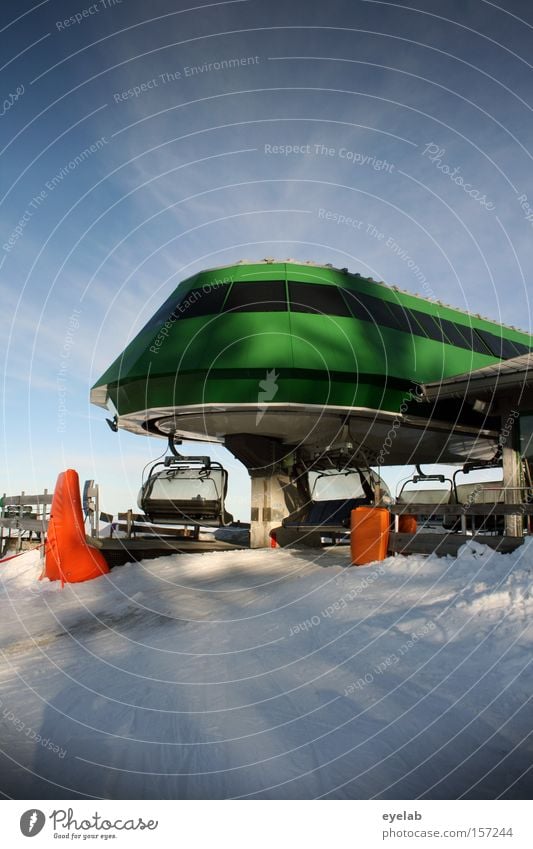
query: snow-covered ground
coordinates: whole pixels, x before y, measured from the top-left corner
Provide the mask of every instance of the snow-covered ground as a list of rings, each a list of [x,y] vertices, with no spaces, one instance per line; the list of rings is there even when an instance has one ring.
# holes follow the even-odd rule
[[[277,550],[178,555],[117,568],[109,575],[85,584],[65,586],[37,580],[39,565],[35,552],[0,565],[0,585],[2,666],[0,672],[1,791],[14,798],[374,798],[525,798],[532,793],[531,649],[533,540],[516,552],[504,556],[472,544],[456,558],[395,557],[364,568],[349,567],[346,547],[316,552]]]

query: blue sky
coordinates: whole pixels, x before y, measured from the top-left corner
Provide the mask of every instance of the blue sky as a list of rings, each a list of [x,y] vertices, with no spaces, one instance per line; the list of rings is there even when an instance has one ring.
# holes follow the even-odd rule
[[[2,491],[52,489],[58,472],[69,465],[102,483],[104,510],[124,509],[134,503],[143,464],[163,450],[163,442],[108,431],[102,411],[89,405],[89,387],[180,281],[202,268],[269,256],[328,262],[531,331],[530,289],[533,254],[533,66],[529,61],[533,39],[533,10],[528,2],[432,1],[412,5],[376,0],[319,3],[252,0],[219,3],[119,0],[48,2],[3,4],[0,23],[3,56],[0,131],[0,291],[2,302]],[[231,459],[230,509],[246,519],[248,486],[241,468]]]

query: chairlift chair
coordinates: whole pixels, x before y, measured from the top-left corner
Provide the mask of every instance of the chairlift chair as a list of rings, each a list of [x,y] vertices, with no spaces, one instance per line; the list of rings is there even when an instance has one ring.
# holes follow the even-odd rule
[[[453,480],[442,474],[428,474],[422,471],[421,467],[417,463],[416,467],[417,473],[404,482],[396,499],[398,504],[422,503],[436,505],[454,503]],[[439,527],[444,524],[446,518],[436,512],[434,515],[426,514],[419,514],[419,519],[426,528]],[[418,483],[435,482],[448,485],[448,489],[418,489]],[[407,489],[408,484],[414,484],[415,488]]]
[[[417,494],[420,501],[431,501],[435,498],[438,503],[452,502],[455,496],[452,478],[451,479],[442,474],[428,474],[423,472],[419,464],[416,464],[417,473],[410,478],[404,481],[397,498],[398,503],[407,500],[408,496],[403,496],[404,491],[410,483],[417,485],[422,482],[438,482],[442,484],[447,483],[451,489],[442,491],[442,497],[439,490],[419,490]],[[412,489],[406,491],[409,495],[418,491]]]
[[[502,468],[502,459],[498,454],[493,460],[482,462],[469,461],[453,473],[453,488],[456,503],[469,505],[476,502],[479,496],[491,491],[491,489],[498,488],[498,481],[487,481],[470,484],[457,484],[458,475],[468,475],[474,471],[481,471],[494,468]],[[503,517],[495,515],[490,517],[471,516],[470,523],[472,530],[500,534],[504,534],[504,522]],[[486,501],[483,496],[483,503],[495,503],[504,499],[503,486],[500,486],[498,495]],[[449,530],[457,530],[460,526],[460,519],[445,521],[445,527]]]
[[[173,438],[169,438],[169,446],[172,453],[152,466],[146,480],[142,485],[138,499],[138,505],[151,523],[185,524],[220,527],[231,523],[234,519],[225,509],[225,500],[227,489],[228,474],[221,464],[213,461],[207,456],[182,456],[175,450]]]
[[[374,487],[376,483],[380,484],[384,491],[388,496],[388,489],[382,480],[371,470],[363,470],[357,467],[352,467],[341,470],[328,470],[320,472],[314,481],[307,503],[282,520],[282,527],[304,526],[328,529],[333,526],[349,530],[351,511],[360,506],[367,506],[374,503]],[[326,480],[333,480],[344,477],[349,478],[354,476],[358,477],[358,486],[354,485],[350,494],[346,493],[341,497],[317,499],[317,493],[320,488],[320,482]]]

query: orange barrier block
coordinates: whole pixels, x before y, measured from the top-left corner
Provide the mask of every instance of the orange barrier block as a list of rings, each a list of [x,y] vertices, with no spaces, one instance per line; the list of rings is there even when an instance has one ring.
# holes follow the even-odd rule
[[[97,549],[88,545],[86,541],[78,475],[75,470],[69,469],[58,476],[51,507],[51,513],[45,548],[45,566],[42,577],[69,583],[86,581],[109,573],[110,569],[102,553]]]
[[[390,512],[386,508],[376,507],[358,507],[351,512],[351,529],[350,533],[351,555],[352,564],[359,566],[386,558],[387,554],[390,528]]]
[[[417,520],[416,516],[404,514],[399,516],[398,530],[400,533],[404,533],[415,534],[417,531]]]

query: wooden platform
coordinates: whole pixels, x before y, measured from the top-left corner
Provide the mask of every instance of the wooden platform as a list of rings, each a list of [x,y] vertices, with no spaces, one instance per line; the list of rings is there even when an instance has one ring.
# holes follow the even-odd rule
[[[497,503],[440,504],[414,503],[392,505],[390,510],[394,518],[394,529],[389,536],[389,549],[390,553],[419,554],[456,555],[460,547],[469,541],[473,541],[491,548],[502,553],[508,553],[523,545],[524,537],[487,533],[487,527],[476,530],[475,522],[485,524],[490,519],[500,518],[503,528],[503,516],[521,516],[523,520],[533,514],[533,504],[526,502],[511,504]],[[424,522],[437,516],[455,520],[460,527],[461,532],[453,531],[432,533],[424,530]],[[411,515],[424,518],[417,533],[413,534],[398,532],[400,515]]]
[[[201,553],[220,551],[241,550],[243,546],[216,540],[177,539],[173,537],[148,536],[143,538],[138,536],[134,538],[99,538],[87,537],[87,542],[101,551],[110,567],[174,554]]]
[[[459,548],[466,543],[471,541],[488,546],[502,553],[508,553],[523,545],[523,538],[484,534],[469,535],[456,533],[434,533],[421,531],[415,534],[390,532],[388,549],[391,554],[401,553],[406,554],[435,554],[439,556],[457,555]]]

